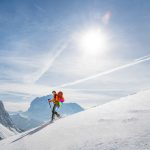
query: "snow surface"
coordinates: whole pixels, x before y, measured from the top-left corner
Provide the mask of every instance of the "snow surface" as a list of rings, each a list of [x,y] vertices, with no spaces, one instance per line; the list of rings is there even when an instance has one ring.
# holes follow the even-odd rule
[[[0,149],[3,150],[150,150],[150,90],[146,90],[134,95],[129,96],[106,104],[96,107],[90,109],[61,119],[51,124],[45,124],[42,126],[31,130],[27,132],[10,137],[1,141],[0,144]]]
[[[5,138],[6,138],[15,134],[15,133],[11,131],[7,128],[1,124],[0,125],[0,138],[4,139]]]

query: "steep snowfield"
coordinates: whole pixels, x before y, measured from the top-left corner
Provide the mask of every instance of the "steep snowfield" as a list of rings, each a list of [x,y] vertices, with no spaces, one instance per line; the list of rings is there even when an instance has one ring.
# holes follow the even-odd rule
[[[3,150],[149,150],[150,148],[150,90],[147,90],[134,95],[129,96],[109,103],[104,105],[93,108],[59,120],[52,124],[46,124],[38,128],[33,129],[25,133],[13,136],[1,141],[0,144],[0,149]]]
[[[11,131],[7,128],[1,124],[0,125],[0,138],[3,139],[13,135],[15,135],[15,133]]]

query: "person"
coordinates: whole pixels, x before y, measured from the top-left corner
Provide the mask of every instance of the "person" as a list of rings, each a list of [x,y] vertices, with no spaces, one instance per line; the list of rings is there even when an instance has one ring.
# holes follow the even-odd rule
[[[57,94],[56,91],[52,91],[52,94],[50,95],[51,99],[50,97],[51,101],[56,95]]]
[[[48,101],[50,102],[48,103],[53,102],[54,106],[53,104],[52,113],[51,121],[53,121],[55,116],[55,115],[59,118],[60,118],[60,114],[56,111],[58,110],[61,105],[62,107],[62,105],[64,101],[63,92],[61,91],[59,91],[57,95],[56,91],[51,92],[53,93],[53,99],[49,99]]]

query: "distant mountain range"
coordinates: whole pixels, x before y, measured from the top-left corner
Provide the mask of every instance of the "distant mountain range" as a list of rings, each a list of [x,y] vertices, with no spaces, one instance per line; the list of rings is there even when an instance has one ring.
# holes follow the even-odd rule
[[[34,128],[42,124],[44,124],[42,123],[51,119],[52,111],[53,104],[51,102],[51,109],[49,104],[48,101],[49,97],[50,98],[49,94],[48,96],[38,97],[33,100],[30,105],[29,109],[25,112],[19,111],[21,112],[12,113],[11,111],[10,115],[11,119],[14,123],[16,127],[20,129],[22,131],[26,131],[32,128]],[[65,116],[70,115],[76,113],[77,113],[84,110],[81,106],[75,103],[64,103],[58,110],[61,115],[61,116]]]
[[[30,105],[29,109],[25,112],[24,111],[23,115],[28,116],[28,117],[39,121],[43,121],[50,120],[51,116],[51,111],[53,104],[51,104],[51,109],[49,104],[48,102],[49,96],[44,96],[42,97],[38,97],[33,100]],[[73,114],[84,110],[81,106],[75,103],[64,103],[59,109],[59,113],[63,116],[65,116]]]
[[[30,105],[29,109],[25,112],[19,111],[21,112],[11,113],[9,114],[5,109],[3,104],[1,100],[0,103],[0,140],[12,135],[17,134],[15,133],[26,131],[32,128],[34,128],[43,124],[43,122],[47,121],[51,119],[52,111],[53,104],[49,105],[48,100],[50,98],[49,94],[48,96],[38,97],[33,100]],[[58,110],[61,115],[62,116],[66,116],[83,111],[84,109],[79,105],[75,103],[64,103]]]
[[[42,121],[38,121],[27,117],[20,115],[22,114],[16,113],[18,114],[14,114],[10,115],[10,116],[12,120],[18,128],[22,130],[22,131],[26,131],[30,129],[38,126],[42,124],[43,122]]]

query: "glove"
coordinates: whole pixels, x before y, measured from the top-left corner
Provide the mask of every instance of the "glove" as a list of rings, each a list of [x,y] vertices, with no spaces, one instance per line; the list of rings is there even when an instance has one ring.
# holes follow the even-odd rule
[[[48,98],[48,102],[51,102],[50,98],[49,100]]]

